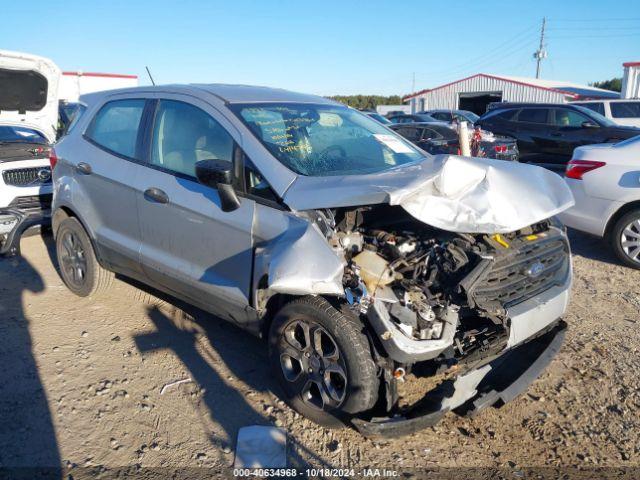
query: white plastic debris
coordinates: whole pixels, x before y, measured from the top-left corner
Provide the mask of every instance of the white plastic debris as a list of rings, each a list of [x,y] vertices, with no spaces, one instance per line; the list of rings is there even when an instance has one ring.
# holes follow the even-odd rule
[[[191,382],[192,382],[192,380],[189,376],[189,378],[179,380],[165,384],[162,388],[160,392],[160,395],[162,395],[169,389],[180,384]]]
[[[276,427],[254,425],[240,428],[238,433],[234,468],[286,468],[286,434],[284,430]]]

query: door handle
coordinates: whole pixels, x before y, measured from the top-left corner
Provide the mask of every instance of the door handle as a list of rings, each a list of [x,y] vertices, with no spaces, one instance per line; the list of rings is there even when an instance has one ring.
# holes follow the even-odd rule
[[[563,136],[562,133],[559,133],[556,132],[549,134],[553,137],[561,137]]]
[[[144,191],[144,198],[149,201],[158,203],[165,204],[169,202],[169,197],[164,191],[160,189],[155,187],[151,187]]]
[[[88,164],[84,162],[80,162],[75,167],[78,172],[85,175],[88,175],[92,173],[92,167]]]

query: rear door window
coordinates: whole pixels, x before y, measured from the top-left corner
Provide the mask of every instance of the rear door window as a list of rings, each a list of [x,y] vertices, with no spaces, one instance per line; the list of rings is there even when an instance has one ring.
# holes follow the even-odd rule
[[[527,108],[525,109],[521,109],[516,120],[520,123],[544,124],[548,123],[548,119],[549,109],[543,108]]]
[[[128,99],[108,102],[97,113],[85,135],[97,145],[117,154],[130,158],[136,158],[136,149],[139,126],[146,100],[140,99]]]
[[[396,132],[403,136],[405,138],[411,141],[416,141],[420,139],[420,129],[413,127],[404,127],[396,129]]]
[[[594,111],[602,115],[605,115],[605,112],[604,103],[600,102],[591,102],[589,103],[584,103],[578,104],[582,107],[584,107]]]
[[[611,102],[610,104],[611,114],[613,118],[640,118],[640,102]]]
[[[442,138],[442,135],[438,133],[438,132],[430,128],[424,128],[424,132],[422,136],[424,140],[434,139],[438,139]]]

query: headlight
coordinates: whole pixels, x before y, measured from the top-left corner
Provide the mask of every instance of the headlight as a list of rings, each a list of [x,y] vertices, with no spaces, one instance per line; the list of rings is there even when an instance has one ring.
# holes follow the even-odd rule
[[[11,232],[18,223],[18,219],[15,215],[9,214],[0,214],[0,235],[5,235]]]

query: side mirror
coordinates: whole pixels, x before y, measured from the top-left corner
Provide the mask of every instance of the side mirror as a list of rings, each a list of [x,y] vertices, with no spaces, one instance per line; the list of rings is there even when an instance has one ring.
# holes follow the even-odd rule
[[[597,128],[600,126],[595,123],[590,121],[586,121],[581,124],[582,128]]]
[[[240,201],[232,185],[233,177],[233,166],[232,162],[214,159],[204,160],[196,162],[195,167],[196,177],[201,184],[212,187],[217,189],[221,200],[221,207],[224,212],[229,212],[237,209],[240,205]]]

